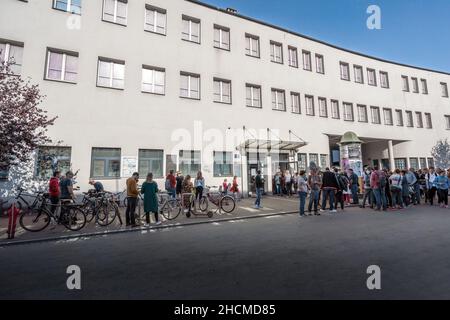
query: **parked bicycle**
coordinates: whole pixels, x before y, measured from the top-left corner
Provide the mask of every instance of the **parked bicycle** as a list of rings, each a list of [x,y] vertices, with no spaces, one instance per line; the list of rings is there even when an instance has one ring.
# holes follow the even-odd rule
[[[206,195],[201,198],[199,204],[201,212],[207,212],[209,207],[209,202],[216,206],[214,213],[221,215],[224,213],[230,214],[235,210],[236,204],[234,197],[227,195],[223,194],[225,193],[219,191],[218,187],[211,187],[207,186],[205,191]],[[218,191],[210,191],[213,189]]]
[[[36,205],[34,206],[29,206],[21,209],[22,212],[19,219],[19,222],[22,228],[30,232],[38,232],[43,230],[48,227],[51,222],[55,224],[61,224],[68,229],[72,231],[80,231],[86,224],[86,216],[83,210],[80,209],[80,205],[75,204],[70,200],[62,200],[60,205],[52,205],[48,200],[50,195],[46,193],[44,194],[37,194],[35,201]],[[55,210],[49,210],[50,206],[56,206]],[[22,197],[20,192],[16,199],[17,200]]]
[[[91,191],[84,194],[81,209],[85,212],[86,218],[88,223],[92,222],[95,216],[95,222],[101,226],[107,226],[113,223],[116,217],[120,216],[119,208],[117,204],[111,200],[111,196],[106,192],[101,192]]]

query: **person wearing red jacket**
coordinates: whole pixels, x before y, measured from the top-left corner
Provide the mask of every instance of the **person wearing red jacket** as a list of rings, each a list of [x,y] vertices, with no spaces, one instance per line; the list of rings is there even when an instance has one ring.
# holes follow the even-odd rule
[[[172,198],[175,198],[176,196],[176,190],[177,182],[176,178],[174,174],[174,170],[170,170],[170,171],[166,178],[166,185],[165,183],[166,190]]]
[[[52,178],[50,179],[49,184],[49,195],[51,203],[52,204],[51,209],[52,213],[54,213],[56,209],[59,204],[61,193],[60,186],[60,182],[61,172],[59,171],[55,171]]]

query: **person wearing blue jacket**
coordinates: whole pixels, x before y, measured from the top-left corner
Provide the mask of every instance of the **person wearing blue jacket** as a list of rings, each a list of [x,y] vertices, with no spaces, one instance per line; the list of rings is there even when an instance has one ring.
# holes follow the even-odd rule
[[[445,170],[439,170],[438,175],[435,180],[435,184],[437,189],[438,197],[438,202],[442,209],[443,208],[448,208],[448,205],[449,179],[446,174]]]

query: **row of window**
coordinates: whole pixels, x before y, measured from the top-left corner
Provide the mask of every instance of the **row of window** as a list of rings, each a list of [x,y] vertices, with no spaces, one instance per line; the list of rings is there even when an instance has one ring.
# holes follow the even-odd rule
[[[417,169],[415,170],[428,168],[430,167],[434,167],[434,159],[432,158],[424,158],[412,157],[410,158],[409,159],[409,168],[408,165],[408,159],[406,158],[395,158],[394,161],[396,170],[397,169],[403,170],[407,170],[410,168]]]
[[[364,75],[364,68],[359,65],[353,65],[354,75],[354,80],[356,83],[365,84]],[[342,80],[351,81],[350,70],[350,64],[345,62],[340,62],[340,75]],[[373,86],[377,86],[377,78],[375,69],[367,68],[367,84]],[[383,71],[379,71],[380,85],[383,88],[389,88],[389,78],[388,73]]]

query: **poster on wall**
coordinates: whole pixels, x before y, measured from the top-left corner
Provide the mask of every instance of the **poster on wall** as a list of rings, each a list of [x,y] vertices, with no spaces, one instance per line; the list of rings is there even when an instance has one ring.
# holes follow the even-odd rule
[[[122,169],[121,176],[124,177],[130,177],[133,173],[137,171],[137,157],[122,157]]]

